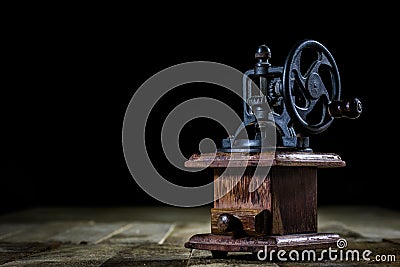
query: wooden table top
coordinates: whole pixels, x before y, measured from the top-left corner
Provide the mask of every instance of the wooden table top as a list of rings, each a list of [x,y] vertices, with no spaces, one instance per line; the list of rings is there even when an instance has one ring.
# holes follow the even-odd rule
[[[265,266],[370,266],[374,264],[381,266],[400,266],[400,212],[379,207],[363,206],[321,206],[318,211],[318,231],[338,233],[347,241],[349,249],[368,250],[372,252],[371,259],[378,255],[394,255],[396,262],[366,261],[282,262],[262,262],[246,253],[229,253],[227,259],[213,259],[209,251],[201,250],[189,250],[183,245],[193,234],[210,232],[210,207],[186,208],[179,208],[167,206],[118,207],[39,207],[0,215],[0,266],[232,266],[255,266],[261,263]]]

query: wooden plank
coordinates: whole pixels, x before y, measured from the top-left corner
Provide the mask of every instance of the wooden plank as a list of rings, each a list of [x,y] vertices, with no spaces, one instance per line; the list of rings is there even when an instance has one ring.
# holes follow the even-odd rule
[[[2,240],[2,241],[15,235],[21,232],[28,231],[34,227],[36,226],[36,224],[26,223],[1,223],[0,226],[0,240]]]
[[[264,177],[265,176],[259,177],[259,174],[255,175],[255,168],[248,167],[245,171],[242,176],[238,176],[242,173],[235,168],[232,169],[214,168],[214,193],[215,195],[214,208],[226,208],[230,209],[234,208],[241,209],[248,209],[271,210],[270,176]],[[256,190],[249,193],[249,187],[252,181],[263,181]],[[225,172],[222,179],[218,179],[224,171]],[[262,175],[267,173],[261,170],[260,172]],[[229,192],[226,188],[233,188]],[[237,182],[234,186],[231,184],[237,181]],[[222,193],[228,191],[228,192],[224,195]],[[222,197],[218,198],[216,197],[222,195]]]
[[[229,259],[224,261],[225,262],[217,262],[208,264],[206,259],[200,259],[200,260],[196,258],[192,260],[193,264],[190,264],[190,267],[202,267],[206,266],[211,267],[224,267],[228,266],[243,267],[251,267],[258,266],[253,263],[255,260],[250,257],[252,255],[242,255],[238,252],[236,256],[235,253],[230,253],[230,257],[234,256],[233,257],[233,259]],[[263,262],[262,265],[264,267],[277,267],[281,266],[275,263],[267,262]],[[248,261],[245,260],[248,259]]]
[[[119,251],[126,248],[117,245],[103,244],[82,245],[66,244],[57,248],[46,251],[44,251],[21,258],[3,265],[1,266],[12,266],[16,267],[23,266],[51,266],[55,267],[62,266],[75,266],[84,267],[88,266],[92,267],[96,266],[100,266],[108,260],[117,255]],[[133,250],[134,246],[129,248]]]
[[[373,241],[378,241],[384,238],[391,239],[400,238],[400,211],[390,209],[386,209],[378,206],[370,205],[361,205],[357,206],[343,205],[341,206],[320,206],[318,212],[319,225],[323,227],[331,225],[334,223],[343,225],[352,232],[357,233],[362,236],[364,240],[367,239]]]
[[[45,231],[45,225],[53,226],[52,232],[57,236],[65,233],[68,229],[60,233],[56,233],[56,222],[52,222],[53,217],[49,214],[59,214],[59,218],[66,218],[59,223],[69,223],[68,219],[86,217],[103,218],[111,223],[121,223],[121,221],[111,221],[127,217],[126,211],[135,213],[134,217],[142,217],[144,221],[128,221],[115,231],[105,235],[99,244],[90,243],[86,245],[68,244],[52,243],[14,243],[4,242],[0,243],[0,265],[5,262],[5,266],[169,266],[228,266],[267,265],[269,262],[260,262],[251,257],[249,253],[236,252],[230,252],[227,259],[212,259],[210,251],[184,248],[183,243],[196,233],[210,233],[210,206],[198,210],[198,215],[191,209],[166,209],[136,207],[138,208],[107,208],[103,209],[77,208],[75,214],[72,208],[67,211],[71,214],[63,215],[66,211],[58,207],[41,208],[49,211],[46,223],[22,223],[30,222],[28,214],[36,213],[39,209],[33,209],[14,217],[15,223],[2,221],[0,228],[3,238],[15,238],[23,231],[30,229]],[[344,236],[348,242],[348,249],[371,250],[373,255],[396,255],[396,260],[400,259],[399,230],[399,223],[400,213],[369,205],[367,206],[341,206],[319,207],[320,225],[325,230],[332,230],[341,234],[340,228],[331,228],[338,224],[345,226],[348,231],[353,231],[363,235],[354,235]],[[126,226],[130,224],[139,223],[138,227],[146,223],[157,224],[157,213],[161,210],[159,219],[170,225],[177,223],[174,229],[167,236],[165,232],[163,245],[159,245],[156,237],[152,238],[151,232],[147,237],[141,237],[152,241],[147,243],[142,240],[132,243],[122,240],[112,243],[126,232],[128,238],[128,233],[134,226]],[[345,262],[309,262],[305,265],[316,266],[329,266],[333,265],[342,266],[356,265],[358,262]],[[397,262],[393,263],[385,262],[360,262],[359,265],[382,265],[395,266]],[[279,266],[302,266],[306,263],[287,262],[278,262]],[[50,235],[43,234],[37,234],[36,238],[44,240]],[[25,231],[30,235],[29,239],[34,240],[35,232]],[[87,226],[107,223],[85,222]],[[108,211],[117,216],[110,218],[111,214],[103,215]],[[293,196],[294,201],[299,196]],[[72,225],[71,229],[78,225]],[[44,220],[38,216],[37,219]]]
[[[0,264],[4,264],[8,262],[11,262],[18,259],[26,257],[30,255],[44,251],[49,251],[47,250],[54,249],[60,245],[56,243],[24,243],[22,242],[16,243],[0,242]]]
[[[383,241],[392,243],[397,244],[399,244],[400,246],[400,238],[384,238]]]
[[[111,258],[101,265],[103,267],[126,266],[187,266],[188,260],[190,256],[190,250],[182,246],[184,245],[174,245],[166,244],[162,245],[154,244],[145,244],[135,247],[133,250],[131,247],[127,246],[116,255]]]
[[[78,225],[69,229],[50,238],[51,241],[63,242],[64,243],[87,244],[94,244],[99,243],[112,237],[130,228],[132,225],[125,222],[105,223],[98,223],[92,222],[87,225]]]
[[[317,231],[317,168],[313,167],[299,167],[295,168],[285,167],[275,167],[271,170],[272,204],[271,212],[272,214],[272,225],[271,234],[281,235],[299,233],[312,233]]]
[[[227,258],[223,259],[215,259],[211,257],[211,252],[206,250],[193,249],[190,257],[188,266],[193,267],[225,267],[229,266],[240,267],[254,267],[258,266],[269,267],[273,267],[286,266],[281,264],[279,261],[279,266],[275,263],[267,261],[260,261],[250,253],[236,252],[229,252]],[[289,262],[291,264],[287,266],[292,266],[293,262]]]
[[[210,223],[208,222],[193,222],[189,223],[182,222],[178,223],[177,223],[174,229],[171,234],[167,237],[164,243],[164,244],[175,245],[180,246],[189,240],[190,237],[196,234],[201,233],[209,233],[210,231]]]
[[[88,225],[90,222],[50,222],[48,223],[32,224],[22,228],[17,232],[2,239],[2,241],[7,242],[26,242],[24,243],[33,242],[46,242],[51,241],[52,237],[78,225]]]
[[[169,235],[175,229],[175,224],[167,223],[161,223],[139,222],[130,223],[130,227],[125,230],[113,236],[105,242],[116,244],[134,244],[153,243],[162,244]]]
[[[185,167],[200,168],[210,167],[214,168],[223,167],[238,167],[261,166],[312,166],[320,168],[326,168],[343,167],[347,164],[341,159],[339,155],[332,153],[299,152],[287,151],[278,151],[274,152],[250,153],[225,153],[219,152],[215,153],[194,154],[184,163]]]

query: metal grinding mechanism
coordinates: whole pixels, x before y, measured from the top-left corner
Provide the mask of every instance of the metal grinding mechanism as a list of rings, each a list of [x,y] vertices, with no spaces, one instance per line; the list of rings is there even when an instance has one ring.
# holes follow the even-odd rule
[[[276,143],[277,149],[283,148],[307,150],[311,150],[309,146],[309,135],[321,133],[329,127],[335,118],[347,117],[353,119],[358,118],[362,111],[361,102],[356,98],[345,100],[341,100],[341,85],[339,72],[335,60],[329,51],[320,43],[314,40],[307,40],[299,43],[291,50],[283,67],[275,67],[270,64],[271,50],[265,45],[259,46],[255,54],[257,62],[254,68],[247,71],[243,78],[243,106],[243,122],[234,135],[222,141],[221,152],[257,152],[270,148],[271,141],[268,135],[268,127],[275,127],[277,139]],[[239,137],[242,131],[250,127],[255,127],[255,135],[253,139],[240,139]],[[255,85],[260,89],[252,89]]]

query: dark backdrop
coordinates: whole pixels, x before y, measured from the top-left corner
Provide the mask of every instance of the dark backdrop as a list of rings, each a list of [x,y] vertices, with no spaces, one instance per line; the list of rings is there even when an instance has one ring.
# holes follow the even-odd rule
[[[345,21],[322,19],[318,21],[287,20],[290,25],[280,25],[279,20],[265,22],[255,19],[222,18],[216,15],[211,22],[209,15],[159,18],[155,23],[136,18],[141,11],[136,9],[135,14],[123,15],[111,18],[102,15],[88,16],[89,12],[74,16],[54,14],[47,17],[38,16],[31,19],[15,18],[5,30],[5,69],[2,76],[8,81],[2,91],[3,122],[2,129],[4,135],[2,152],[4,165],[1,169],[0,190],[1,212],[39,205],[143,205],[162,204],[145,193],[132,178],[125,163],[122,147],[122,125],[126,108],[136,89],[150,77],[165,68],[188,61],[214,61],[228,65],[244,72],[254,66],[254,52],[258,45],[267,44],[272,50],[271,64],[282,66],[291,47],[300,40],[308,38],[322,42],[333,55],[340,71],[343,95],[359,97],[365,110],[358,120],[336,120],[328,130],[311,138],[311,146],[317,151],[338,153],[348,163],[345,168],[320,170],[318,182],[318,204],[354,204],[377,205],[399,209],[396,183],[397,175],[397,99],[395,95],[398,85],[396,59],[399,50],[394,41],[393,24],[383,19],[378,24],[368,15],[358,19],[349,18]],[[187,87],[176,88],[168,97],[163,98],[152,113],[148,126],[152,128],[150,154],[157,168],[178,184],[190,186],[208,183],[206,174],[184,174],[171,166],[164,157],[158,140],[160,124],[176,103],[195,96],[204,96],[224,99],[241,113],[240,101],[225,98],[224,91],[209,85],[204,85],[201,90],[191,90]],[[217,126],[207,120],[195,120],[182,131],[182,149],[185,155],[197,152],[199,139],[208,137],[217,141],[227,136]]]

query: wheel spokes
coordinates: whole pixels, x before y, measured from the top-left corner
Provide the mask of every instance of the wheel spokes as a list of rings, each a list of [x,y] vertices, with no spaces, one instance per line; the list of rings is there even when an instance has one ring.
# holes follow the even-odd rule
[[[328,99],[325,94],[324,96],[326,97],[322,97],[318,99],[314,99],[309,101],[309,107],[305,108],[296,107],[296,110],[302,120],[308,124],[310,126],[314,127],[318,127],[323,124],[326,120],[328,105]]]
[[[301,55],[302,53],[300,52],[293,61],[295,62],[292,65],[293,67],[291,71],[290,78],[290,86],[292,89],[292,97],[295,104],[296,106],[296,97],[300,97],[304,99],[305,103],[304,107],[308,105],[308,101],[309,93],[307,92],[306,83],[306,79],[302,74],[300,68],[300,61]],[[293,88],[297,85],[298,90],[295,91],[297,92],[293,92]],[[301,96],[297,95],[295,95],[299,93],[301,94]]]
[[[299,86],[301,92],[306,99],[311,98],[315,98],[325,94],[329,98],[329,94],[322,80],[318,77],[318,86],[320,86],[318,96],[315,95],[315,93],[311,92],[312,88],[307,83],[311,75],[318,75],[321,64],[322,65],[330,66],[328,67],[332,68],[332,66],[327,58],[323,52],[317,51],[318,56],[316,60],[311,63],[310,66],[303,76],[301,69],[301,62],[302,51],[300,51],[294,59],[293,62],[292,75],[294,72],[294,76],[291,77],[291,82],[297,82]]]
[[[316,60],[312,63],[304,76],[306,78],[313,73],[318,73],[319,71],[320,66],[323,65],[330,66],[328,67],[332,68],[332,66],[329,60],[324,53],[320,51],[316,51],[318,56],[317,55],[317,60]]]
[[[340,97],[340,77],[334,60],[328,50],[321,44],[312,40],[308,40],[299,44],[298,47],[293,48],[287,59],[285,64],[284,81],[284,98],[289,114],[293,116],[293,122],[297,122],[302,128],[310,133],[318,133],[324,130],[329,126],[333,119],[328,111],[328,106],[331,101]]]

